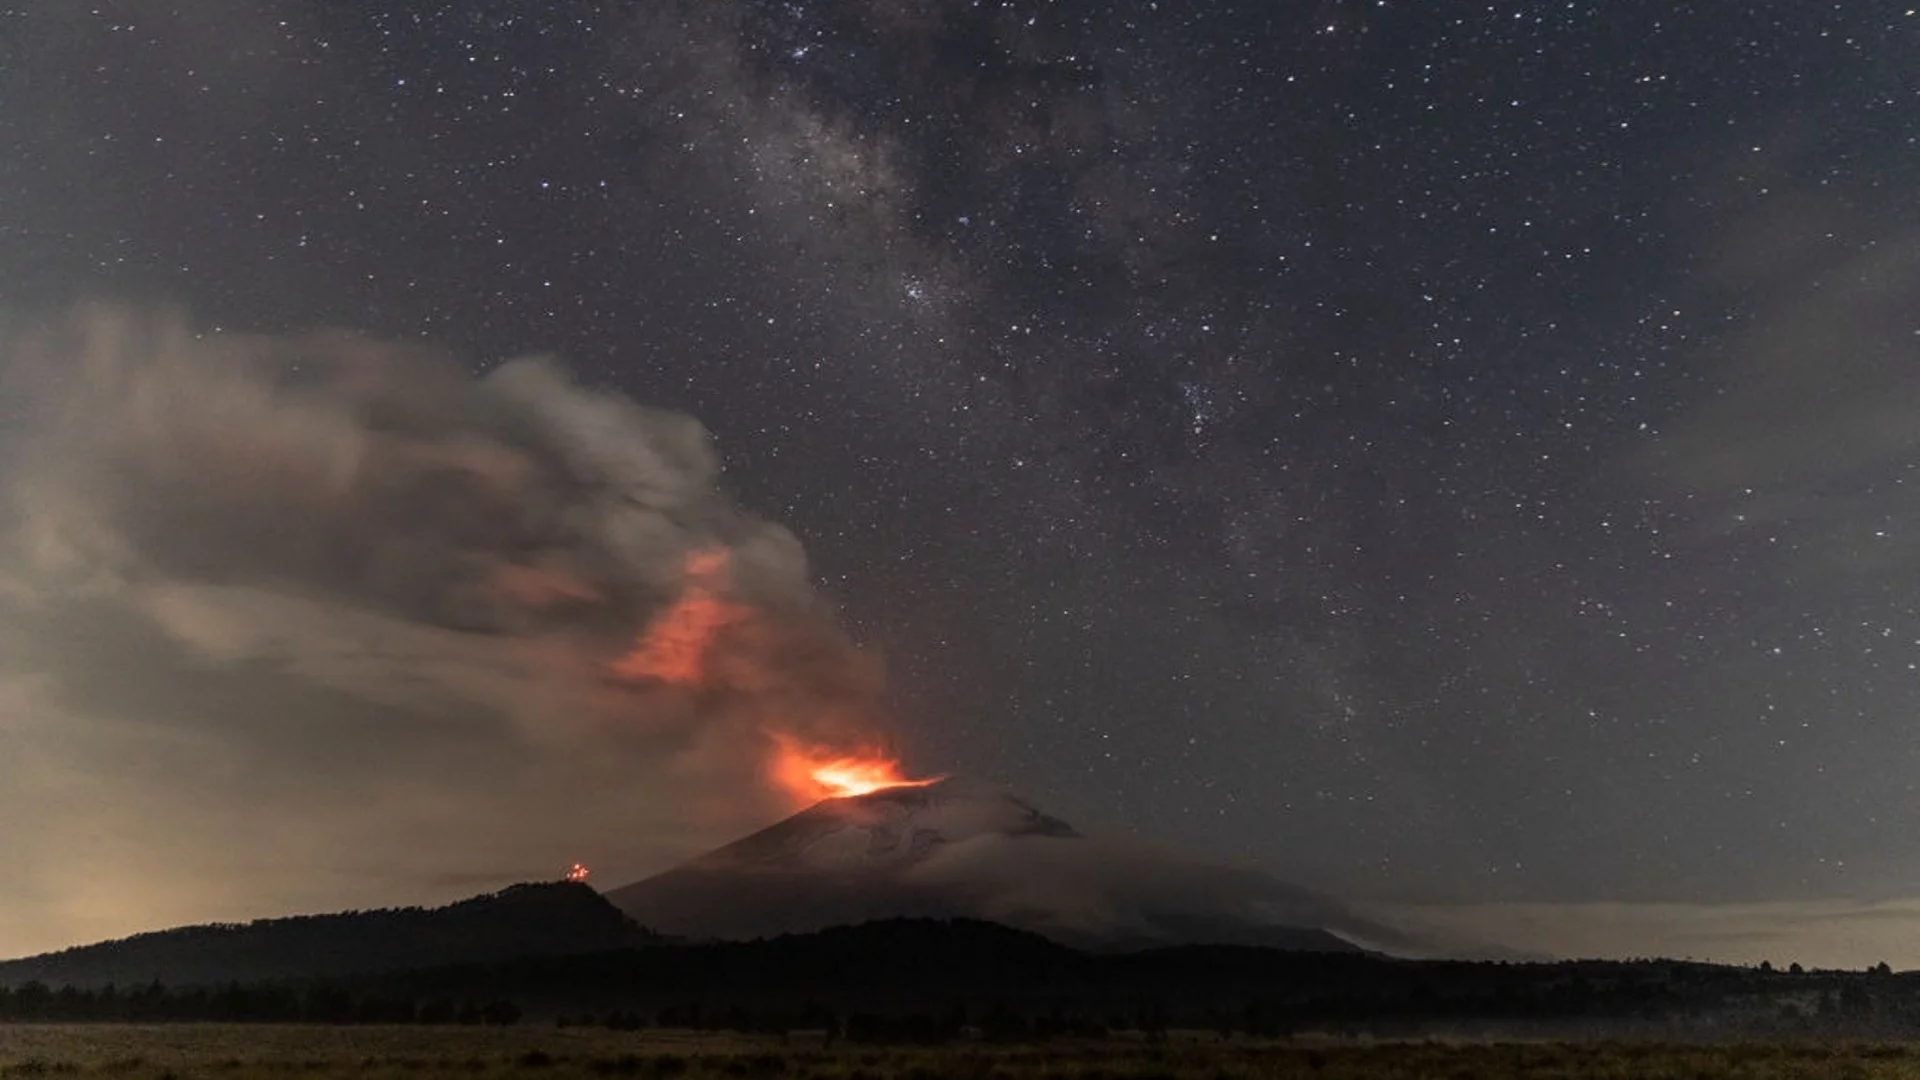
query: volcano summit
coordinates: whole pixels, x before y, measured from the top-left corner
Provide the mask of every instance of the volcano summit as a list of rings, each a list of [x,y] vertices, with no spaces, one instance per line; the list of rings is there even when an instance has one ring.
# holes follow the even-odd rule
[[[1066,822],[999,788],[962,778],[918,786],[891,787],[860,796],[826,799],[772,826],[660,874],[610,891],[607,898],[643,926],[691,939],[747,939],[893,917],[971,917],[1031,930],[1074,946],[1107,949],[1193,943],[1245,944],[1330,953],[1386,944],[1396,936],[1351,914],[1333,900],[1273,880],[1258,872],[1086,836]]]

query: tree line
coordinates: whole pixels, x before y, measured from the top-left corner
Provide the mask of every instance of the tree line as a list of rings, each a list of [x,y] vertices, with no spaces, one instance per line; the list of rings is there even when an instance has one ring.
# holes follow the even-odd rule
[[[0,986],[0,1022],[124,1022],[135,1023],[206,1022],[253,1023],[508,1025],[519,1022],[523,1011],[514,1001],[435,998],[420,1000],[376,992],[357,992],[344,986],[229,983],[219,987],[169,988],[158,982],[123,989],[115,986],[54,988],[32,980],[16,987]]]

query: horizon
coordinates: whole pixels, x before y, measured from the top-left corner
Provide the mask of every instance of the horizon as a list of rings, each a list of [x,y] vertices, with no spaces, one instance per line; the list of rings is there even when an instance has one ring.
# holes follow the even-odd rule
[[[1424,938],[1425,953],[1410,954],[1379,945],[1364,945],[1386,953],[1424,958],[1549,964],[1590,960],[1700,962],[1748,969],[1767,964],[1782,972],[1797,963],[1810,972],[1858,972],[1889,963],[1895,971],[1920,970],[1920,952],[1902,952],[1905,933],[1884,930],[1889,922],[1920,926],[1920,903],[1878,902],[1839,898],[1810,904],[1676,905],[1591,904],[1486,906],[1473,904],[1352,904],[1360,917],[1384,919],[1392,930]],[[582,864],[571,863],[556,876],[502,876],[495,884],[407,902],[322,910],[264,911],[242,916],[147,927],[25,953],[0,952],[0,963],[177,930],[211,926],[245,926],[260,922],[377,910],[436,910],[531,885],[579,884],[602,898],[712,855],[789,821],[845,801],[866,801],[955,781],[967,789],[1020,799],[1006,787],[972,777],[945,776],[925,783],[909,782],[858,795],[829,795],[782,818],[751,828],[714,849],[655,869],[609,888],[572,875]],[[1738,951],[1717,951],[1713,943],[1729,938],[1781,937],[1778,928],[1821,918],[1825,939],[1806,956],[1750,945]],[[882,916],[819,927],[778,931],[803,934],[890,919],[926,916]],[[1587,943],[1592,948],[1553,953],[1542,943],[1569,940]],[[936,915],[1006,925],[986,914]],[[1863,935],[1853,919],[1881,933]],[[642,929],[659,930],[636,918]]]

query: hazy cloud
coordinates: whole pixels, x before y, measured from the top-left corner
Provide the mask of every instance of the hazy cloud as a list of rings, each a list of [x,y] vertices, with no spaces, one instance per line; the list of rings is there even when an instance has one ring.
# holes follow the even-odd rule
[[[1920,966],[1920,899],[1877,900],[1819,900],[1712,904],[1696,903],[1517,903],[1381,907],[1376,915],[1431,938],[1493,942],[1519,953],[1566,958],[1668,957],[1743,964],[1768,961],[1781,968],[1796,961],[1810,967],[1861,969],[1884,961],[1901,970]]]
[[[1700,357],[1712,390],[1683,412],[1641,460],[1664,484],[1705,508],[1702,542],[1763,542],[1797,554],[1794,569],[1848,578],[1910,565],[1912,548],[1888,526],[1920,511],[1903,478],[1920,446],[1914,415],[1920,408],[1920,382],[1912,378],[1920,341],[1910,302],[1920,284],[1920,234],[1894,235],[1863,246],[1846,240],[1873,232],[1861,213],[1838,209],[1830,199],[1786,192],[1723,230],[1707,259],[1705,304],[1739,296],[1766,313]]]
[[[1249,935],[1262,927],[1325,928],[1367,947],[1403,952],[1422,951],[1424,943],[1352,911],[1331,898],[1280,882],[1257,868],[1185,854],[1152,845],[1093,837],[993,832],[971,837],[939,849],[904,874],[903,883],[939,894],[968,897],[973,915],[1071,937],[1081,933],[1106,938],[1131,932],[1147,940],[1167,933],[1170,925],[1203,926],[1215,933],[1230,927]]]
[[[0,893],[0,954],[175,921],[435,896],[438,884],[498,866],[540,875],[579,857],[614,873],[639,870],[782,807],[761,772],[771,729],[826,741],[873,733],[877,666],[832,626],[792,534],[736,508],[718,491],[719,457],[697,421],[582,388],[546,360],[517,360],[472,380],[447,356],[336,331],[284,337],[197,333],[176,314],[97,306],[13,332],[0,346],[0,378],[22,416],[9,437],[0,591],[0,785],[12,811],[0,819],[0,843],[17,861]],[[690,558],[723,558],[724,576],[701,581],[740,616],[702,644],[712,675],[694,686],[621,676],[618,662],[688,587]],[[31,812],[41,802],[71,808],[49,822]]]

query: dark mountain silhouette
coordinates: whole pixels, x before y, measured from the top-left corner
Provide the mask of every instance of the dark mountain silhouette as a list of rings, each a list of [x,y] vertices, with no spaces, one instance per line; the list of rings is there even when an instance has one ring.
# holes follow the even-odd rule
[[[1022,1038],[1178,1027],[1275,1035],[1304,1030],[1368,1030],[1401,1036],[1430,1031],[1648,1037],[1807,1034],[1904,1037],[1920,1034],[1920,973],[1787,971],[1665,960],[1526,963],[1403,960],[1362,952],[1316,952],[1227,945],[1184,945],[1127,953],[1088,953],[1034,934],[974,920],[899,919],[755,941],[668,945],[609,954],[544,957],[370,977],[353,984],[356,994],[425,1001],[463,998],[511,1001],[530,1018],[570,1017],[572,1022],[767,1031],[822,1028],[876,1041],[938,1041],[971,1030],[988,1038]]]
[[[768,940],[734,951],[715,943],[678,979],[691,986],[722,970],[752,985],[803,984],[809,967],[852,970],[859,956],[832,950],[900,935],[899,949],[880,948],[868,985],[910,990],[914,979],[961,977],[979,962],[1002,974],[1030,961],[1050,971],[1074,969],[1082,952],[1129,952],[1192,944],[1229,945],[1308,953],[1362,955],[1368,948],[1392,950],[1403,940],[1325,898],[1254,871],[1091,838],[1022,799],[982,784],[950,780],[822,803],[686,864],[603,896],[580,883],[525,884],[437,909],[404,908],[187,927],[0,963],[0,986],[134,986],[160,982],[175,988],[326,979],[457,968],[498,972],[510,960],[587,954],[630,957],[624,950],[681,943]],[[694,951],[647,948],[647,970],[674,972]],[[908,944],[925,955],[920,964],[891,968]]]
[[[1394,932],[1367,923],[1331,899],[1279,882],[1255,871],[1094,839],[1021,798],[977,782],[949,779],[929,786],[891,788],[858,797],[828,799],[776,824],[661,874],[608,892],[608,899],[645,926],[694,940],[743,940],[892,918],[979,919],[1028,930],[1079,948],[1108,951],[1200,942],[1331,952],[1359,952],[1355,940],[1390,950],[1402,942]]]
[[[467,1024],[544,1023],[790,1032],[876,1043],[1098,1036],[1113,1029],[1154,1033],[1179,1028],[1273,1036],[1305,1031],[1371,1032],[1401,1038],[1452,1032],[1478,1036],[1667,1038],[1820,1037],[1911,1039],[1920,1034],[1920,973],[1777,970],[1669,961],[1576,961],[1547,964],[1399,960],[1361,952],[1302,952],[1220,945],[1190,945],[1119,954],[1077,951],[1035,934],[973,920],[888,920],[748,942],[664,943],[600,952],[535,955],[414,970],[180,987],[186,970],[156,972],[161,982],[82,990],[34,981],[0,989],[0,1022],[170,1021]],[[611,1062],[609,1075],[633,1071]]]
[[[522,884],[439,908],[402,908],[259,920],[243,924],[218,924],[172,929],[0,963],[0,986],[39,982],[54,986],[138,985],[156,980],[175,986],[321,977],[502,960],[523,956],[572,954],[634,947],[659,941],[583,883]]]
[[[651,1010],[691,1002],[776,1008],[808,1001],[844,1008],[928,1007],[956,1000],[995,997],[1029,986],[1061,987],[1083,980],[1094,957],[1034,934],[976,920],[894,919],[751,941],[677,944],[595,955],[527,957],[501,964],[459,966],[370,977],[363,983],[368,989],[400,996],[510,998],[541,1011],[637,1006]]]

